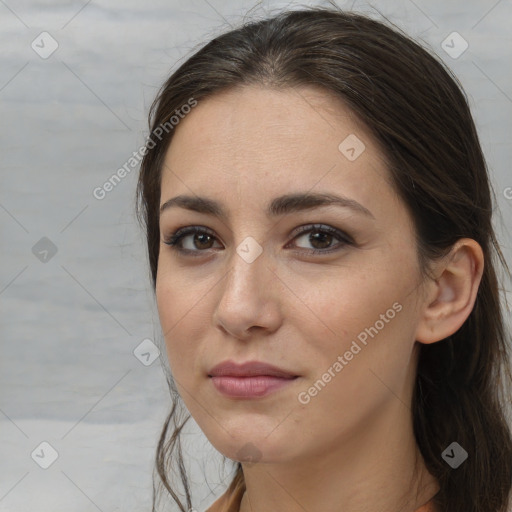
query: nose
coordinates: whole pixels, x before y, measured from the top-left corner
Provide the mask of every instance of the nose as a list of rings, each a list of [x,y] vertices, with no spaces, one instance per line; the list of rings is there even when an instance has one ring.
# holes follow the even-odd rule
[[[231,336],[244,340],[248,339],[256,333],[267,335],[277,330],[282,322],[280,297],[279,299],[280,281],[269,263],[269,259],[264,250],[255,260],[249,263],[236,252],[233,252],[229,269],[219,285],[219,299],[213,315],[214,323],[217,327]]]

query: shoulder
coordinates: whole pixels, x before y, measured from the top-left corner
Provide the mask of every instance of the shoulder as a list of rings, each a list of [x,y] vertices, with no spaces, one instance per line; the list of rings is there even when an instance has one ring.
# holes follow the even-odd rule
[[[433,499],[431,499],[431,500],[416,510],[415,512],[438,512],[436,507],[435,507]]]

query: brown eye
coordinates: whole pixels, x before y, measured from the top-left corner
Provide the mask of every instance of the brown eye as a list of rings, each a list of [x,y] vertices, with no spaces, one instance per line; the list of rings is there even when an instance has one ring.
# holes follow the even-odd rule
[[[164,243],[184,253],[199,253],[212,248],[212,243],[216,238],[210,231],[205,228],[202,228],[198,226],[193,226],[185,228],[179,230],[170,237],[164,241]],[[186,242],[188,238],[191,242]],[[188,247],[183,244],[188,245]]]
[[[305,244],[309,244],[313,248],[308,251],[310,252],[315,253],[328,253],[338,249],[346,245],[351,245],[353,243],[349,236],[339,230],[329,226],[319,225],[308,226],[303,226],[299,235],[294,238],[295,242],[296,240],[305,239]],[[338,244],[333,246],[332,244],[334,240],[339,240]],[[303,245],[301,247],[307,250],[308,248]],[[297,246],[296,242],[294,245]]]
[[[317,231],[311,231],[307,236],[308,243],[312,244],[313,248],[318,249],[325,249],[329,248],[334,238],[331,234],[323,232]],[[302,235],[303,238],[307,235]]]
[[[213,240],[212,236],[206,233],[198,233],[198,234],[193,235],[192,242],[196,248],[201,249],[206,249],[211,248],[211,244]]]
[[[306,244],[310,244],[310,248],[293,244],[294,247],[302,247],[301,253],[322,254],[326,254],[338,250],[347,245],[353,245],[354,243],[350,237],[338,229],[324,225],[308,225],[299,227],[299,234],[295,236],[294,241],[304,239]],[[189,254],[195,256],[207,251],[216,248],[213,245],[217,239],[213,233],[207,228],[199,226],[189,226],[178,230],[163,242],[185,255]],[[332,245],[335,240],[339,241],[336,245]]]

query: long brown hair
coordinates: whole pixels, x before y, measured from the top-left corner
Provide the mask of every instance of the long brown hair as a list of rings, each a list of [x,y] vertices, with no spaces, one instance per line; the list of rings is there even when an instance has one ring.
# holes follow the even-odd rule
[[[415,437],[428,469],[441,485],[434,501],[441,512],[506,512],[512,488],[512,438],[506,410],[510,399],[509,334],[504,325],[497,271],[499,264],[511,276],[491,223],[493,208],[488,172],[465,93],[455,76],[432,54],[393,26],[354,13],[344,12],[333,6],[302,9],[247,23],[213,39],[187,59],[165,82],[148,113],[151,135],[193,98],[199,102],[230,87],[257,85],[283,89],[301,85],[317,86],[340,97],[377,138],[385,154],[393,184],[413,217],[417,239],[418,256],[423,274],[428,276],[428,263],[445,254],[460,237],[475,239],[483,249],[485,265],[474,308],[464,324],[455,334],[437,343],[421,346],[412,406]],[[142,161],[137,189],[137,215],[146,235],[152,284],[154,290],[159,250],[159,206],[162,163],[175,129],[169,126],[148,149]],[[171,377],[168,381],[174,403],[162,430],[156,454],[156,468],[162,484],[183,512],[191,508],[191,498],[181,450],[180,431],[190,416],[178,420],[181,402]],[[454,470],[440,456],[454,440],[470,454],[467,461]],[[173,462],[177,463],[187,502],[185,509],[168,477]],[[242,465],[238,463],[232,486],[243,479]]]

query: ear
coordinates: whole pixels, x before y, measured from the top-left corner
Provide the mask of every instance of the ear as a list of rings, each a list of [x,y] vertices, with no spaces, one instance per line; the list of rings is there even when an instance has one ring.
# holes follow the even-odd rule
[[[439,341],[455,333],[464,323],[469,316],[473,308],[483,272],[484,264],[483,252],[480,245],[473,239],[466,238],[456,241],[449,254],[434,265],[434,275],[439,277],[428,282],[415,338],[420,343],[429,344]]]

